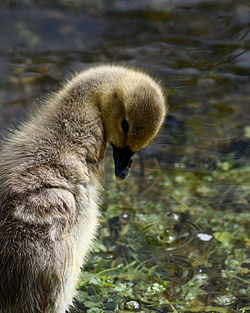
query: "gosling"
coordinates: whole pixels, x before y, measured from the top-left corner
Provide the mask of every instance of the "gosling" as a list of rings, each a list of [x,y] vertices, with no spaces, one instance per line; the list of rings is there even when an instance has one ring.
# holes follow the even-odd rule
[[[160,86],[149,76],[139,71],[120,66],[107,65],[91,68],[79,73],[60,90],[44,103],[40,110],[5,141],[0,156],[0,313],[64,313],[72,303],[81,267],[96,235],[99,214],[98,205],[103,175],[103,161],[106,143],[112,145],[115,167],[115,175],[118,180],[124,179],[127,175],[135,152],[144,147],[156,136],[163,123],[166,113],[166,103]]]

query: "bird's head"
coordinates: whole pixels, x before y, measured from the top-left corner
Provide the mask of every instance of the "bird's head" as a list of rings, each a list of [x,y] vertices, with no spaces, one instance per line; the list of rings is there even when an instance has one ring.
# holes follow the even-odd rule
[[[127,175],[131,164],[134,153],[148,145],[158,133],[164,121],[166,113],[166,102],[161,87],[149,76],[141,72],[134,70],[120,67],[120,71],[114,73],[114,78],[110,87],[110,92],[106,92],[101,104],[102,110],[102,116],[104,124],[106,142],[112,145],[115,165],[115,175],[118,180],[124,179]]]

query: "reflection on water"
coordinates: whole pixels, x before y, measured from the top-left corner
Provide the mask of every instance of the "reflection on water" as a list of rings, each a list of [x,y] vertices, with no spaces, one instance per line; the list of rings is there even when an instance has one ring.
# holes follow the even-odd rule
[[[166,90],[170,105],[170,113],[159,137],[151,146],[140,152],[135,160],[130,177],[122,184],[114,183],[112,166],[110,164],[105,183],[107,192],[104,197],[102,238],[98,241],[81,280],[78,307],[79,312],[226,312],[247,312],[249,288],[249,259],[246,254],[250,244],[247,238],[248,225],[250,132],[249,113],[250,35],[249,31],[250,7],[247,1],[170,0],[64,1],[7,0],[1,2],[0,89],[0,128],[3,135],[9,125],[16,127],[17,122],[25,118],[43,99],[47,93],[57,89],[63,80],[70,77],[74,71],[99,62],[120,62],[140,67],[156,76]],[[112,162],[108,151],[108,165]]]

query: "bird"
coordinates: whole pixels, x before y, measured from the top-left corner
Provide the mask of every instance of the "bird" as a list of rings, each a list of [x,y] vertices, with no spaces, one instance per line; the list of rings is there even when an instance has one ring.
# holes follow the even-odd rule
[[[81,269],[97,235],[99,225],[100,213],[99,209],[105,163],[105,153],[107,144],[112,146],[116,180],[123,180],[128,174],[134,154],[139,150],[147,146],[156,136],[162,127],[168,110],[166,97],[160,83],[146,73],[138,69],[123,65],[105,64],[93,66],[78,72],[57,91],[51,94],[31,116],[3,140],[0,155],[0,313],[64,313],[72,303]]]

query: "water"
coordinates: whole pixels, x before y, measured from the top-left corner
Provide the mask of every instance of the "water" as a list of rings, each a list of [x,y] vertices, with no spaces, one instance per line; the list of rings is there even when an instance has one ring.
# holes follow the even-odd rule
[[[80,279],[77,312],[179,312],[249,312],[249,231],[249,180],[250,128],[249,124],[250,80],[250,7],[248,1],[157,0],[123,1],[38,1],[24,0],[20,1],[1,1],[0,8],[0,60],[1,64],[0,83],[0,128],[3,136],[10,125],[14,127],[31,112],[49,92],[54,91],[75,71],[95,63],[120,62],[139,67],[152,74],[160,80],[168,95],[170,112],[160,135],[150,146],[137,155],[130,175],[126,181],[119,184],[114,180],[112,160],[108,151],[108,169],[105,181],[106,192],[103,197],[103,215],[101,235]]]

